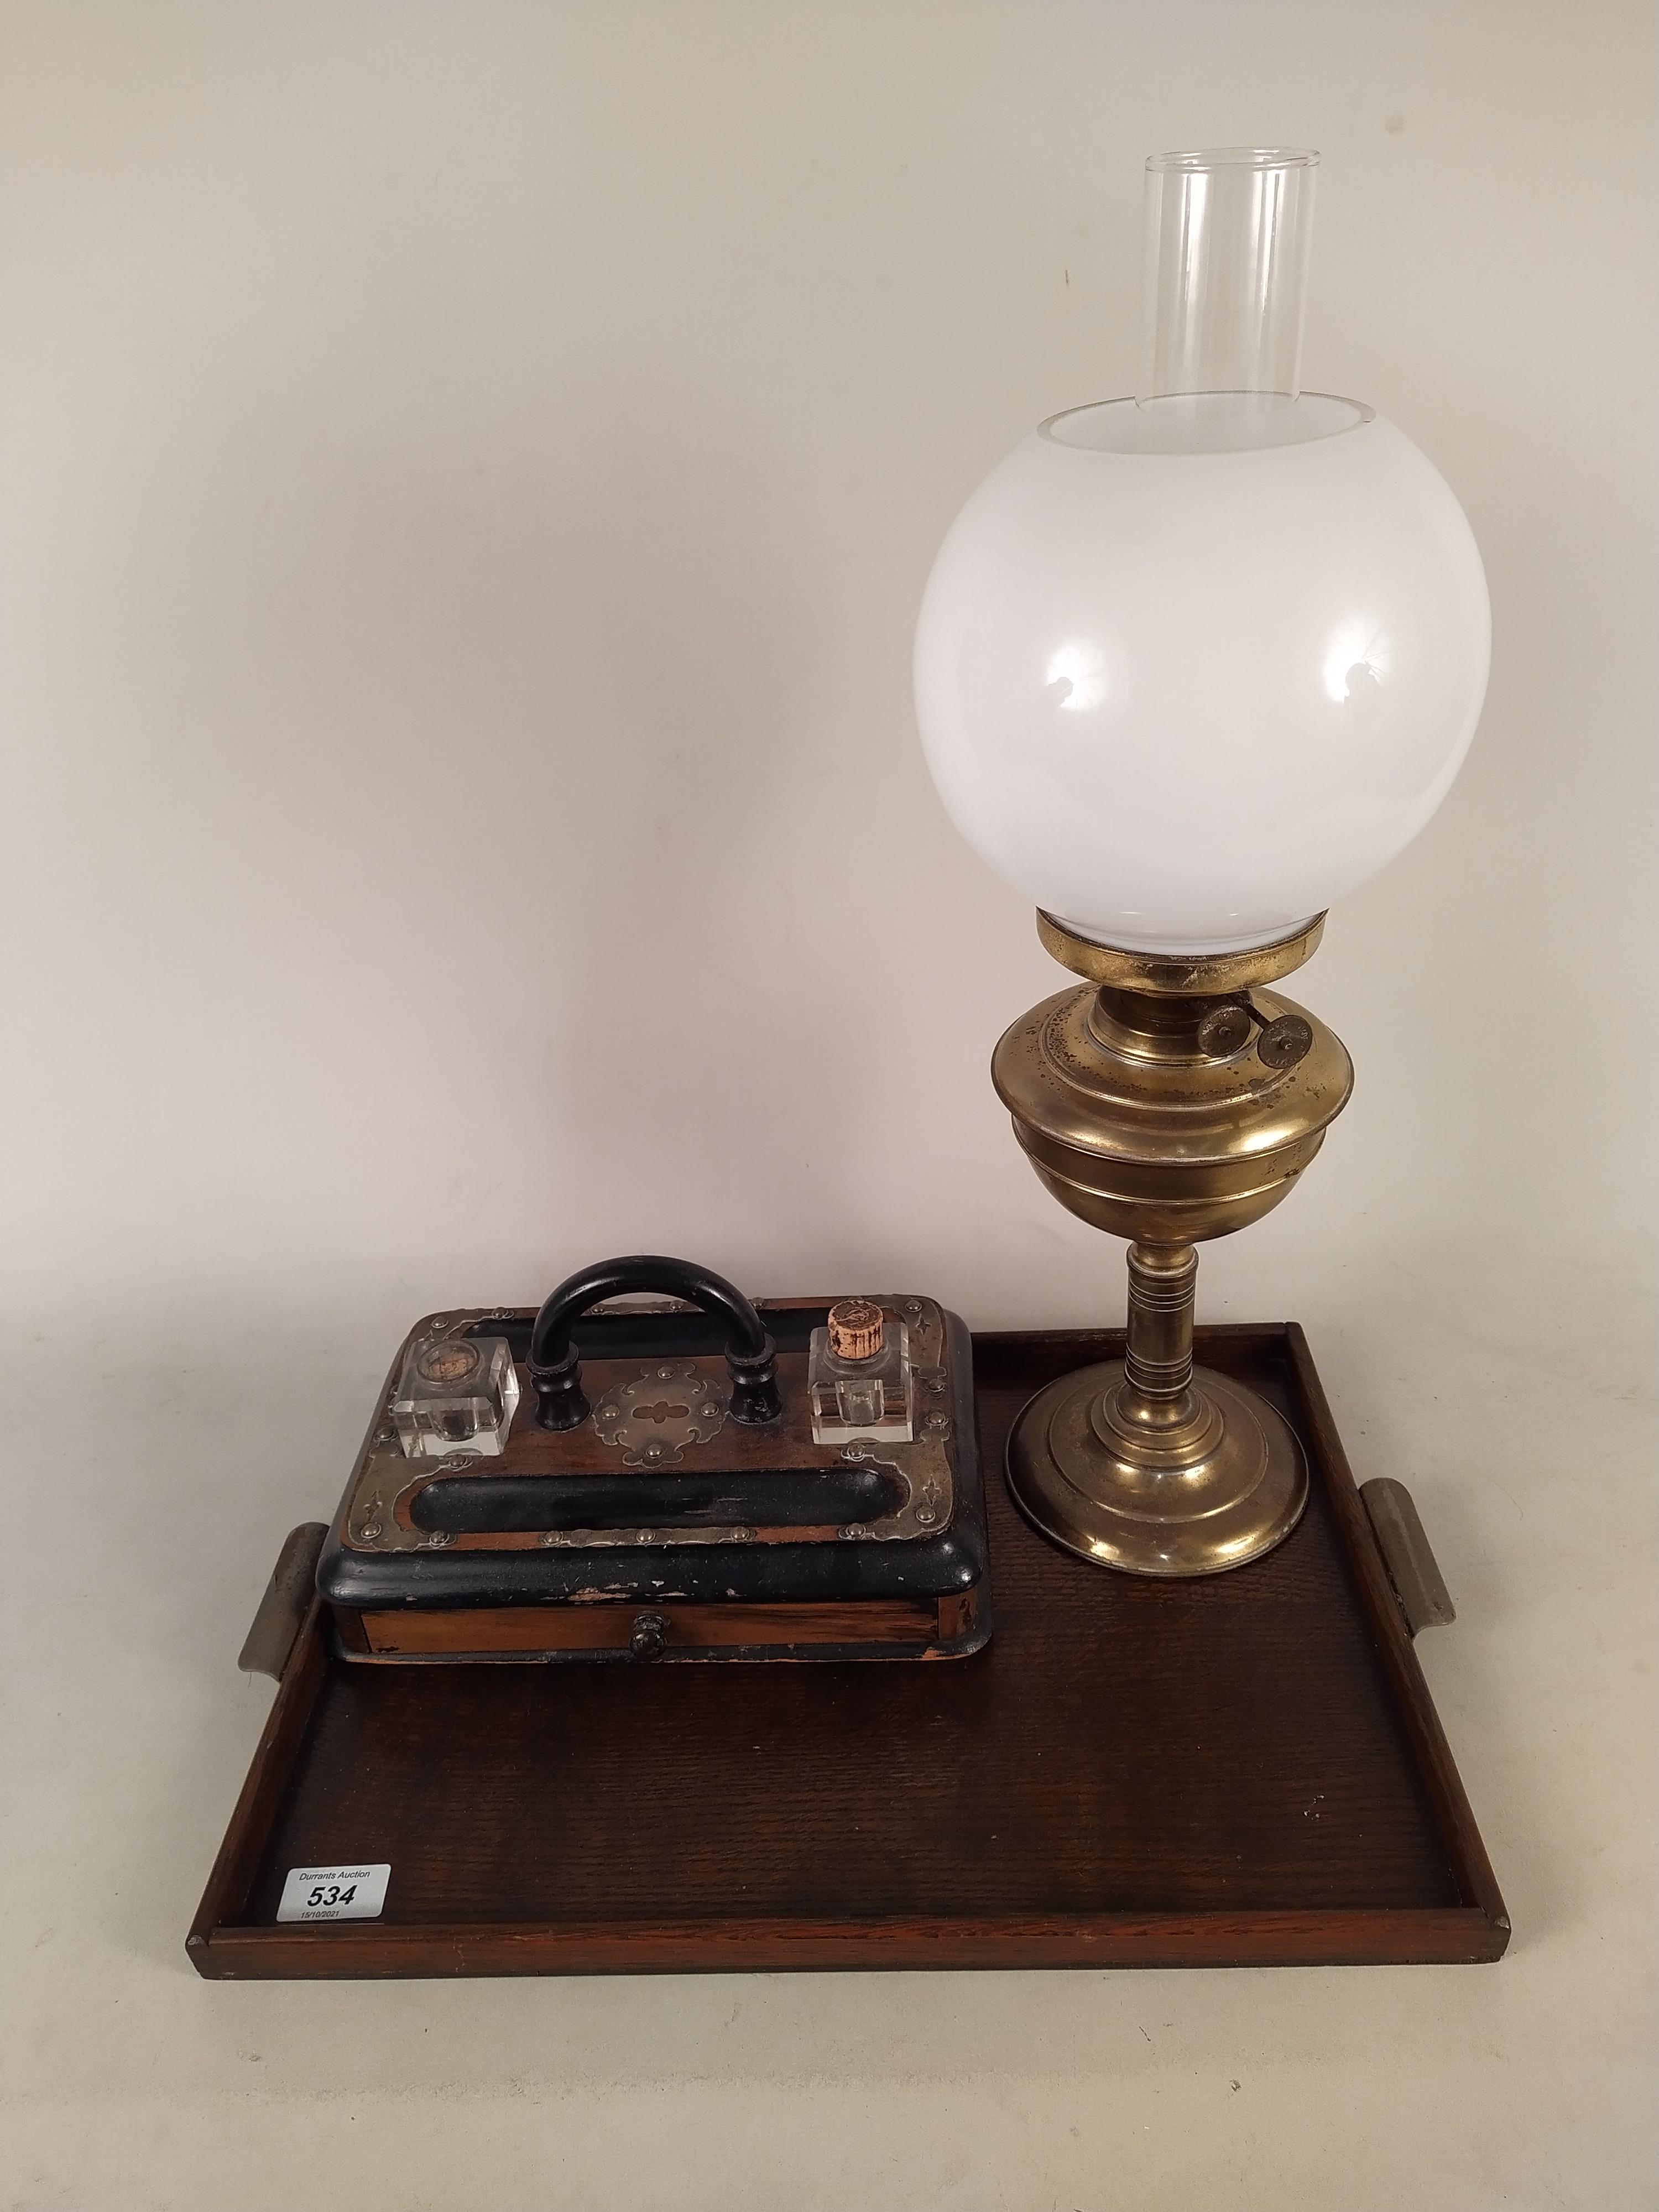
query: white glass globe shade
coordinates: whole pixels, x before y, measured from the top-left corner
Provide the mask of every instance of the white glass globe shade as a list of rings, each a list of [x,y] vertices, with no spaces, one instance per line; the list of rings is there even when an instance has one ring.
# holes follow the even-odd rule
[[[930,770],[957,828],[994,870],[1076,933],[1109,945],[1180,955],[1269,943],[1315,916],[1395,855],[1432,815],[1463,760],[1480,713],[1489,666],[1490,615],[1482,564],[1466,518],[1441,475],[1400,430],[1357,403],[1307,392],[1294,401],[1221,395],[1108,403],[1055,417],[1024,441],[973,495],[945,538],[927,588],[915,647],[917,714]]]

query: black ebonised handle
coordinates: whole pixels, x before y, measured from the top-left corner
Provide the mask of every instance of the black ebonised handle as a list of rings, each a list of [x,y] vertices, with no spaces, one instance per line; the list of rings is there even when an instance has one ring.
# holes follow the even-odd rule
[[[730,1411],[732,1419],[749,1424],[764,1424],[780,1417],[782,1403],[776,1379],[775,1344],[750,1301],[726,1279],[682,1260],[659,1255],[641,1255],[612,1259],[577,1272],[557,1287],[543,1304],[532,1330],[529,1357],[530,1376],[538,1395],[538,1425],[554,1431],[574,1428],[589,1415],[590,1405],[582,1389],[573,1334],[574,1322],[591,1305],[622,1293],[650,1292],[687,1300],[726,1326],[726,1356],[733,1386]]]

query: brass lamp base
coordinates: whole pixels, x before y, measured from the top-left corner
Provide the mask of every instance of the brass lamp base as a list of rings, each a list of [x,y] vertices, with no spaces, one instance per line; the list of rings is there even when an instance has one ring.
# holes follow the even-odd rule
[[[1307,1503],[1308,1477],[1299,1446],[1282,1418],[1254,1392],[1192,1363],[1192,1316],[1198,1256],[1190,1246],[1157,1248],[1133,1244],[1129,1252],[1129,1338],[1125,1359],[1059,1378],[1027,1403],[1010,1437],[1006,1468],[1011,1491],[1027,1517],[1065,1547],[1102,1564],[1146,1576],[1187,1577],[1222,1571],[1259,1557],[1291,1533]]]
[[[1068,1550],[1102,1565],[1151,1577],[1200,1577],[1244,1565],[1273,1548],[1295,1528],[1308,1498],[1308,1474],[1289,1425],[1261,1397],[1192,1363],[1196,1243],[1256,1220],[1287,1194],[1350,1094],[1352,1068],[1338,1039],[1304,1011],[1260,988],[1301,963],[1318,943],[1320,921],[1273,945],[1187,962],[1127,953],[1092,944],[1041,915],[1038,927],[1047,949],[1097,987],[1048,1000],[1006,1032],[994,1058],[994,1079],[1024,1149],[1048,1188],[1080,1218],[1131,1238],[1126,1359],[1056,1379],[1023,1409],[1008,1442],[1007,1479],[1017,1504],[1036,1526]]]
[[[1064,1547],[1103,1565],[1155,1577],[1194,1577],[1243,1565],[1271,1550],[1295,1528],[1307,1501],[1309,1481],[1302,1452],[1285,1421],[1260,1397],[1212,1371],[1195,1369],[1193,1385],[1218,1431],[1212,1447],[1185,1467],[1151,1467],[1125,1454],[1103,1417],[1123,1387],[1124,1366],[1115,1362],[1060,1378],[1027,1403],[1009,1440],[1006,1468],[1010,1490],[1028,1520]]]

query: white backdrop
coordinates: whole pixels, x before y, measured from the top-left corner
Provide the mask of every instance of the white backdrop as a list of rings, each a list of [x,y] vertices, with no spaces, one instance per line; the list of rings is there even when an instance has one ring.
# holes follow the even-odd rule
[[[1650,1905],[1628,1746],[1647,1721],[1644,1261],[1652,1194],[1652,47],[1648,8],[1520,0],[1018,4],[165,4],[0,10],[0,699],[8,804],[5,1218],[14,1850],[5,1937],[28,1963],[5,2045],[25,2152],[12,2203],[544,2203],[553,2100],[572,2202],[747,2203],[714,2142],[739,2123],[756,2202],[1101,2203],[1108,2170],[1170,2203],[1432,2201],[1630,2203],[1640,1955],[1617,1935]],[[391,1346],[432,1306],[536,1300],[568,1268],[617,1250],[683,1251],[761,1293],[915,1285],[988,1326],[1116,1318],[1121,1249],[1062,1215],[1025,1169],[986,1078],[1000,1028],[1065,980],[1036,946],[1030,914],[957,843],[928,787],[910,718],[909,634],[933,551],[968,490],[1039,416],[1133,385],[1142,159],[1152,149],[1247,141],[1323,149],[1305,380],[1372,402],[1427,449],[1469,512],[1492,581],[1495,673],[1475,750],[1439,818],[1401,861],[1334,915],[1319,958],[1291,985],[1350,1044],[1359,1090],[1304,1187],[1264,1224],[1205,1256],[1200,1314],[1304,1321],[1360,1473],[1411,1480],[1464,1611],[1430,1671],[1517,1923],[1516,1953],[1495,1974],[948,1984],[918,2048],[913,1982],[296,1993],[198,1988],[179,1942],[264,1706],[232,1660],[282,1533],[331,1510]],[[1361,2108],[1411,2093],[1422,2121],[1380,2140]],[[76,1865],[77,1908],[41,1917],[40,1884]],[[854,932],[880,946],[864,976],[841,953]],[[310,2039],[327,2020],[344,2088]]]

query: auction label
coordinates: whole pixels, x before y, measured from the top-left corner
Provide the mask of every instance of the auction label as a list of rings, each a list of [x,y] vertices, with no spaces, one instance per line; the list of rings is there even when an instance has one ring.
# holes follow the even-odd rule
[[[378,1918],[384,1906],[391,1870],[390,1863],[371,1864],[293,1869],[288,1875],[276,1917],[279,1923],[311,1922]]]

